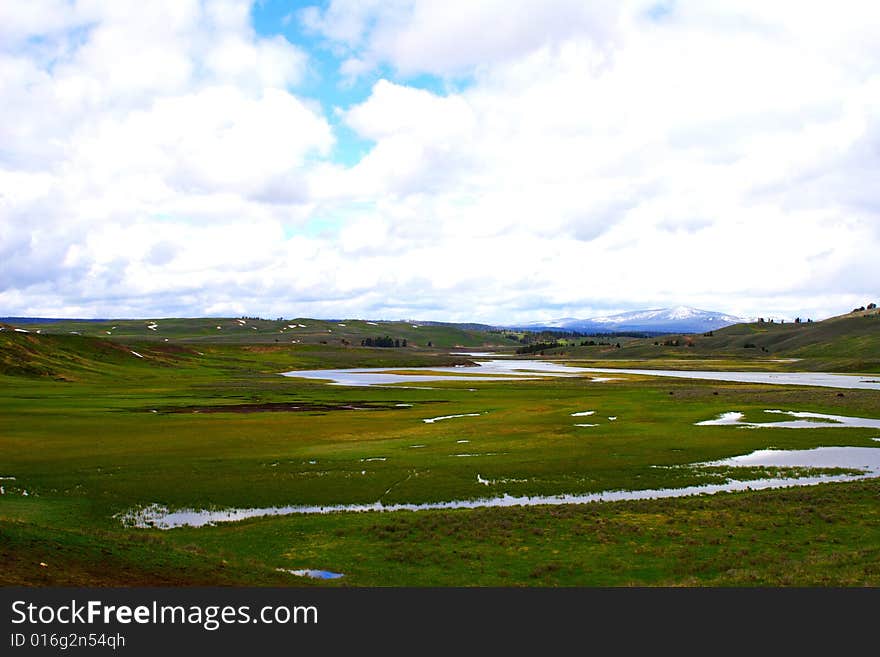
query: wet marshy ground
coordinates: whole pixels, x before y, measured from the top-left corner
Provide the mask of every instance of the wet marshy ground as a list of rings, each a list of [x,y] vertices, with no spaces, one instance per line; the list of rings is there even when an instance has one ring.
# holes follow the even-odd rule
[[[337,411],[401,410],[410,406],[396,401],[381,402],[367,401],[354,401],[339,403],[294,401],[296,402],[276,402],[182,406],[153,409],[143,409],[147,412],[172,413],[248,413],[281,412],[323,413]],[[439,403],[432,401],[427,401],[419,403]]]

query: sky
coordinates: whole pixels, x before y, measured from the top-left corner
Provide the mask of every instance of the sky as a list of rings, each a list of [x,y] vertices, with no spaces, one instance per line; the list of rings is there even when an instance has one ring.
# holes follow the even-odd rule
[[[625,310],[685,305],[739,315],[824,318],[880,298],[880,3],[839,0],[833,3],[750,0],[541,0],[150,0],[33,0],[0,3],[0,316],[83,317],[257,316],[476,321],[497,324],[602,315]]]

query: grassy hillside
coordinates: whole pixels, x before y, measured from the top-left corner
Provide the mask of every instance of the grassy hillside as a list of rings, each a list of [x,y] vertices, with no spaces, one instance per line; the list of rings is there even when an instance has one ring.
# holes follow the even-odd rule
[[[820,322],[779,324],[755,323],[737,325],[717,331],[714,336],[706,340],[705,347],[711,349],[763,348],[770,352],[792,357],[813,358],[848,358],[869,360],[880,358],[880,312],[873,310],[834,317]]]
[[[253,343],[260,344],[297,344],[360,345],[362,339],[388,336],[393,339],[406,340],[409,347],[420,348],[437,347],[478,347],[505,342],[502,333],[485,331],[459,325],[397,321],[391,322],[374,322],[363,320],[344,320],[334,321],[305,318],[278,320],[235,318],[163,318],[159,319],[128,319],[101,321],[68,320],[40,323],[14,324],[19,327],[40,334],[92,336],[108,340],[136,340],[141,341],[225,344]]]
[[[48,376],[69,380],[91,375],[110,376],[133,370],[161,367],[180,363],[198,354],[194,349],[169,343],[127,345],[123,343],[75,335],[47,335],[17,332],[7,325],[2,325],[0,333],[0,374]]]
[[[416,365],[437,364],[436,358],[443,350],[505,347],[508,351],[520,345],[505,332],[469,325],[351,320],[211,318],[145,320],[72,321],[18,324],[30,333],[16,332],[11,325],[0,325],[0,374],[43,374],[112,371],[113,366],[132,367],[137,359],[156,364],[176,364],[193,356],[233,358],[238,345],[261,346],[268,366],[282,367],[293,358],[297,367]],[[558,339],[558,345],[522,357],[561,357],[572,360],[607,361],[634,366],[645,359],[657,366],[692,368],[712,367],[880,372],[880,313],[875,309],[808,323],[743,323],[704,334],[635,338],[623,336],[603,336],[590,339],[596,344],[585,345],[589,338]],[[362,340],[388,336],[407,348],[361,348]],[[557,339],[551,334],[533,334],[533,341],[544,343]]]
[[[702,361],[716,359],[744,364],[758,365],[785,359],[798,359],[782,366],[789,369],[870,372],[880,372],[880,313],[875,310],[858,312],[809,323],[747,323],[735,325],[704,334],[682,335],[670,335],[641,339],[604,340],[621,344],[619,349],[614,345],[578,346],[568,345],[545,351],[546,356],[565,356],[569,358],[606,359],[633,361],[646,359],[684,361]]]
[[[274,374],[287,370],[329,367],[406,367],[450,365],[468,363],[464,357],[451,357],[444,351],[413,348],[371,348],[325,344],[302,344],[277,343],[257,344],[197,343],[149,340],[139,337],[128,339],[105,339],[83,335],[28,333],[18,332],[8,325],[0,325],[0,375],[50,378],[59,381],[90,381],[132,379],[146,381],[156,378],[217,376],[231,373]]]

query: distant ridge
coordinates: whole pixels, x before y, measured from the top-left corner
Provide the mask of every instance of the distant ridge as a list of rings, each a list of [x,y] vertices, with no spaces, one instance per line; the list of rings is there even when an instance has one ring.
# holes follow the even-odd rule
[[[108,319],[94,319],[72,318],[52,318],[30,317],[0,317],[0,322],[15,324],[42,324],[62,322],[101,322],[112,321]]]
[[[690,333],[705,332],[752,320],[729,315],[721,312],[703,310],[685,306],[666,308],[631,311],[612,315],[583,319],[568,317],[545,321],[520,324],[496,325],[472,322],[463,323],[419,320],[375,320],[366,323],[376,326],[390,326],[403,323],[427,327],[448,327],[461,330],[486,331],[506,328],[532,330],[572,331],[584,333],[643,333],[648,334],[671,333]],[[108,319],[60,318],[7,316],[0,318],[0,322],[16,325],[48,325],[66,323],[81,323],[94,324],[112,322],[147,322],[146,318],[136,319],[112,318]],[[348,319],[344,320],[312,318],[308,321],[331,323],[368,321]],[[192,318],[196,320],[216,321],[230,318]],[[158,319],[164,322],[180,320]],[[261,322],[270,322],[274,320],[260,319]]]

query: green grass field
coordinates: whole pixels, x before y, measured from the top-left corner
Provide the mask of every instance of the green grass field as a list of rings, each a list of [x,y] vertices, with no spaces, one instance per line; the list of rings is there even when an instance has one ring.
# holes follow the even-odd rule
[[[877,480],[794,489],[666,500],[520,508],[264,517],[209,527],[166,530],[125,527],[115,515],[152,503],[174,508],[262,507],[301,504],[427,502],[503,495],[534,495],[685,486],[720,481],[726,473],[670,467],[723,458],[765,448],[798,449],[832,445],[876,446],[877,429],[740,430],[735,427],[693,425],[733,409],[754,416],[769,408],[880,418],[878,392],[709,382],[630,376],[600,384],[581,377],[509,382],[431,382],[428,389],[344,387],[278,376],[279,371],[325,367],[443,365],[463,360],[428,348],[374,349],[329,344],[249,343],[173,338],[29,334],[0,332],[0,475],[5,492],[0,498],[0,583],[8,585],[224,584],[349,586],[362,585],[880,585],[880,484]],[[346,574],[339,581],[312,581],[277,570],[321,568]],[[471,347],[503,342],[503,336],[470,331]],[[594,409],[596,427],[576,427],[571,413]],[[439,327],[434,338],[452,348],[462,336]],[[479,416],[425,424],[423,418],[480,412]],[[744,362],[725,352],[711,363],[731,367]],[[788,367],[767,359],[760,368]]]

